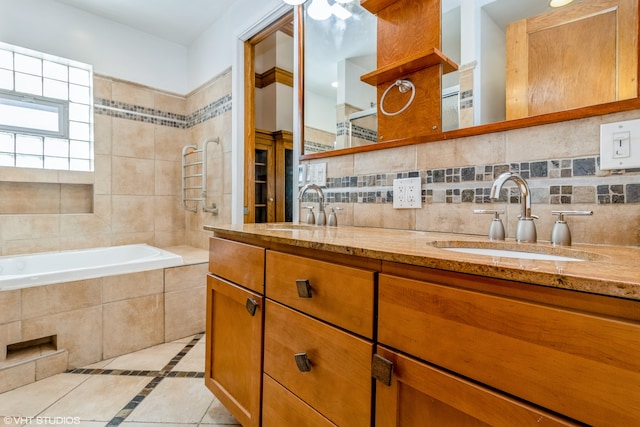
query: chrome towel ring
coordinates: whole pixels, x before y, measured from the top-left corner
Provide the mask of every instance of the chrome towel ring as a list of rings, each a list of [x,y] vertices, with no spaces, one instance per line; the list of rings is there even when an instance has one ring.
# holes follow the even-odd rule
[[[409,80],[397,80],[393,83],[384,91],[380,100],[380,109],[383,114],[389,116],[394,116],[399,114],[406,110],[413,101],[415,96],[415,87],[413,83]],[[395,87],[398,87],[400,93],[405,93],[411,89],[411,95],[407,103],[400,110],[391,113],[387,112],[384,108],[384,101],[386,96],[390,90]]]

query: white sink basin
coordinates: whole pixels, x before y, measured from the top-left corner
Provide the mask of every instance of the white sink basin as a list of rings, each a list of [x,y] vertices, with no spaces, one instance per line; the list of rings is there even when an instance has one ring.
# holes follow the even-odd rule
[[[605,261],[607,257],[594,253],[571,248],[550,246],[546,244],[537,244],[519,243],[507,241],[467,241],[459,240],[457,241],[436,241],[431,243],[434,247],[448,251],[498,258],[513,258],[523,260],[533,260],[567,262],[594,261]]]
[[[566,256],[554,255],[550,254],[527,252],[514,250],[500,249],[477,248],[473,247],[446,247],[444,248],[440,248],[448,251],[459,252],[471,254],[495,257],[501,257],[522,259],[526,259],[550,261],[586,261],[583,259],[575,258]]]

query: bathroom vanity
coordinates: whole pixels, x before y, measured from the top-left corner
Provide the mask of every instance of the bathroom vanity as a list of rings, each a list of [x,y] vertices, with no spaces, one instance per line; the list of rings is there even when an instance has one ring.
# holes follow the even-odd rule
[[[557,249],[547,244],[517,244],[506,241],[503,248],[569,257],[579,261],[529,259],[478,255],[445,250],[451,247],[492,245],[476,236],[351,227],[322,227],[283,223],[211,227],[210,252],[207,301],[207,343],[205,383],[243,426],[328,426],[519,425],[638,425],[640,418],[640,248],[585,245]]]

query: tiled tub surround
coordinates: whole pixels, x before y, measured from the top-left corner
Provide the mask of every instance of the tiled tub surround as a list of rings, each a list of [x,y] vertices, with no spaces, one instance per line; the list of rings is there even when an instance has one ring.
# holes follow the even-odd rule
[[[473,214],[473,209],[505,209],[504,220],[508,237],[514,237],[520,207],[520,198],[516,188],[509,183],[504,187],[499,201],[490,201],[489,190],[496,177],[504,171],[517,172],[527,179],[532,192],[532,212],[541,218],[536,221],[539,240],[548,241],[555,218],[551,212],[555,210],[592,210],[595,215],[588,217],[567,217],[575,242],[620,245],[640,245],[640,169],[605,171],[599,169],[599,124],[638,118],[638,112],[632,111],[623,113],[483,135],[313,160],[327,163],[327,184],[324,190],[327,202],[345,209],[338,212],[338,224],[349,225],[486,235],[490,222],[490,216]],[[423,205],[421,209],[393,210],[393,178],[421,176]],[[304,202],[317,201],[315,193],[307,191]]]
[[[0,292],[0,347],[2,359],[0,363],[0,392],[39,380],[60,372],[187,336],[204,330],[204,302],[207,253],[203,250],[180,246],[166,249],[183,256],[184,266],[21,289]],[[33,346],[6,354],[7,346],[17,343],[30,342],[47,337],[56,337],[43,346]]]
[[[202,223],[229,223],[231,219],[231,72],[225,72],[186,96],[173,94],[99,75],[94,75],[95,119],[95,173],[28,169],[3,168],[0,194],[5,195],[0,220],[0,255],[9,255],[141,243],[159,247],[186,245],[206,249],[208,235],[202,231]],[[219,215],[185,212],[180,204],[181,152],[183,145],[200,144],[208,136],[218,136],[221,142],[218,149],[212,153],[212,177],[208,186],[210,196],[220,209]]]

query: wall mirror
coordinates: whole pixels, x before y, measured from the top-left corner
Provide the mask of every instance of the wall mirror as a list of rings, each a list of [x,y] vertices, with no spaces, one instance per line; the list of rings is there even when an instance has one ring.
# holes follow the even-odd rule
[[[424,142],[553,122],[629,109],[638,107],[638,0],[576,0],[564,7],[552,8],[547,0],[442,0],[442,28],[441,51],[459,65],[458,70],[442,77],[442,133],[420,140]],[[304,159],[375,149],[416,142],[399,140],[377,143],[376,89],[362,82],[359,77],[376,68],[376,18],[360,6],[357,0],[344,5],[353,15],[345,20],[335,16],[322,20],[310,18],[307,4],[302,6],[299,31],[304,60],[300,72],[304,82],[301,124],[304,145],[301,149]]]

